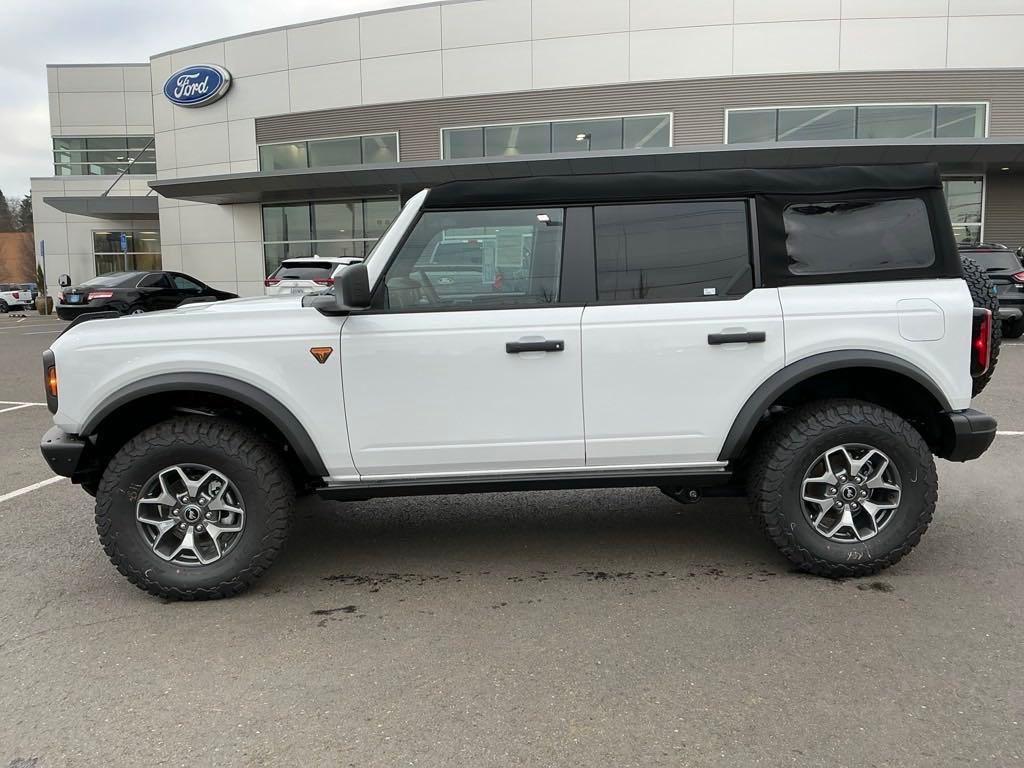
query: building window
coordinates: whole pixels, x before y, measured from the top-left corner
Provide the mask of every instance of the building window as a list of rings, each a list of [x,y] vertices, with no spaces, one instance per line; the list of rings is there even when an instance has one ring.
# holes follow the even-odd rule
[[[494,125],[442,129],[442,154],[445,159],[510,156],[571,152],[664,147],[671,146],[671,116],[666,114],[581,119]]]
[[[260,170],[265,172],[301,168],[326,167],[375,163],[397,162],[399,156],[397,132],[371,135],[342,137],[329,139],[267,144],[259,146]]]
[[[93,245],[96,276],[112,272],[157,270],[161,269],[161,252],[159,231],[153,230],[112,231],[93,231]]]
[[[783,141],[878,139],[964,138],[985,137],[987,130],[987,104],[948,104],[910,105],[890,104],[886,105],[841,105],[755,109],[734,109],[726,111],[726,139],[729,144]]]
[[[125,172],[131,174],[156,174],[155,152],[152,136],[132,136],[98,137],[53,137],[55,176],[82,175],[115,175]]]
[[[982,242],[983,219],[984,179],[980,176],[966,176],[964,177],[948,177],[943,179],[943,187],[957,243],[964,245],[975,245]]]
[[[329,257],[365,257],[377,240],[383,234],[400,211],[401,206],[397,199],[304,202],[262,206],[264,249],[266,275],[270,274],[287,258]]]

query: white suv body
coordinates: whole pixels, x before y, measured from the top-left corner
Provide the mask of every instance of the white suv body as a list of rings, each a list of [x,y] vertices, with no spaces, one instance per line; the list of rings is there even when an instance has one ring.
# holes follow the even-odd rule
[[[938,174],[931,165],[897,169],[846,169],[847,187],[804,170],[766,179],[751,171],[708,180],[714,195],[693,199],[700,174],[634,179],[633,194],[619,182],[564,190],[565,201],[541,199],[529,179],[489,195],[454,184],[419,193],[411,199],[366,262],[339,269],[334,295],[250,299],[186,306],[166,314],[80,323],[55,341],[44,360],[59,380],[59,392],[47,392],[56,427],[44,438],[43,452],[54,468],[95,492],[102,515],[126,515],[153,552],[111,555],[135,583],[160,595],[199,597],[232,594],[248,581],[198,578],[201,567],[258,554],[196,544],[217,525],[191,527],[157,469],[137,469],[156,430],[203,430],[198,413],[266,443],[288,485],[340,499],[390,494],[608,485],[655,485],[684,501],[706,493],[748,492],[766,521],[803,520],[811,529],[805,541],[774,539],[799,566],[825,575],[871,573],[909,551],[923,527],[903,522],[930,513],[931,454],[964,461],[981,454],[994,437],[995,420],[972,410],[972,344],[988,345],[984,312],[977,312],[935,214],[946,216]],[[495,230],[498,266],[442,286],[429,280],[438,240],[483,229]],[[819,408],[813,424],[838,423],[822,433],[823,456],[797,455],[803,478],[773,477],[756,455],[798,449],[782,433],[807,408]],[[821,244],[822,223],[850,242],[876,216],[884,266],[872,266],[856,241],[852,258],[865,260],[854,274]],[[207,452],[195,459],[181,446],[151,466],[177,462],[218,472],[214,488],[233,487],[231,509],[242,509],[244,469],[237,481]],[[790,256],[772,255],[771,211],[778,212]],[[178,496],[210,497],[183,468]],[[114,491],[127,483],[137,490],[127,508]],[[771,483],[792,483],[802,498],[789,499]],[[765,183],[765,198],[736,192]],[[196,566],[183,582],[174,575],[182,564]],[[164,574],[141,575],[152,564],[168,564]],[[887,536],[893,547],[870,553]]]

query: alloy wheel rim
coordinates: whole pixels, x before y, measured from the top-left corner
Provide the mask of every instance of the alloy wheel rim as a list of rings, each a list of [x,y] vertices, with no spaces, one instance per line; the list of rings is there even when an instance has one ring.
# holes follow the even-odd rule
[[[896,518],[902,496],[901,478],[895,463],[882,451],[872,446],[860,443],[846,443],[826,450],[811,463],[804,475],[800,489],[802,507],[805,517],[816,533],[829,540],[841,543],[857,543],[873,538]]]
[[[154,474],[143,486],[136,504],[136,519],[140,533],[155,555],[166,561],[183,566],[202,566],[217,562],[235,547],[243,534],[246,513],[242,497],[236,486],[226,475],[203,464],[177,464],[165,468]]]

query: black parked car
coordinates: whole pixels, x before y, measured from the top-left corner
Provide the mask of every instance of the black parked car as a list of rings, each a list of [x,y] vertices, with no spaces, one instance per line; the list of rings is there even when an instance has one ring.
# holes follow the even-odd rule
[[[70,320],[84,313],[113,310],[125,314],[138,314],[151,311],[175,308],[187,301],[202,300],[217,301],[238,298],[236,294],[215,289],[185,274],[167,271],[137,271],[108,273],[89,280],[76,287],[62,287],[57,306],[57,314],[61,319]]]
[[[996,289],[1002,321],[1002,337],[1007,338],[1017,338],[1024,335],[1024,268],[1020,256],[1020,249],[1016,252],[1001,244],[983,244],[960,248],[961,255],[975,260]]]

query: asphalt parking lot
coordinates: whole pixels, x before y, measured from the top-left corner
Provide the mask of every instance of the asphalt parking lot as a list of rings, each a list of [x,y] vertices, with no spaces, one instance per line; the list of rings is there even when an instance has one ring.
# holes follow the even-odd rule
[[[1024,526],[1020,475],[1024,443],[1024,344],[1006,345],[994,380],[975,406],[997,416],[1003,433],[982,460],[959,466],[940,461],[940,502],[934,523],[916,551],[897,566],[868,580],[830,581],[796,574],[761,535],[739,501],[718,500],[684,508],[651,490],[564,492],[384,500],[347,504],[303,500],[290,547],[255,589],[236,599],[198,604],[161,602],[130,586],[111,566],[96,541],[90,497],[63,479],[11,497],[10,493],[52,479],[36,447],[51,419],[42,402],[40,355],[64,323],[32,315],[0,320],[0,766],[189,765],[511,766],[794,765],[1006,766],[1024,763]]]

